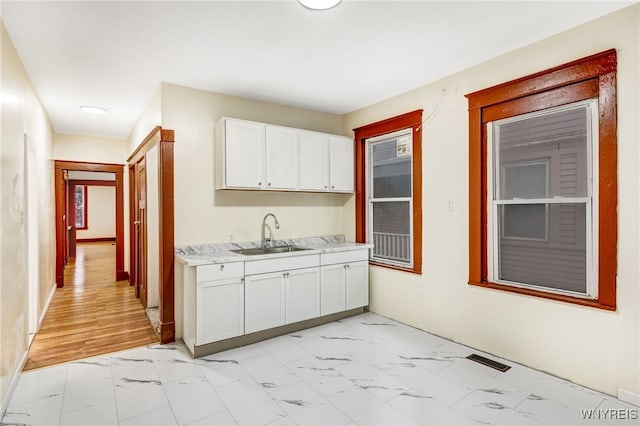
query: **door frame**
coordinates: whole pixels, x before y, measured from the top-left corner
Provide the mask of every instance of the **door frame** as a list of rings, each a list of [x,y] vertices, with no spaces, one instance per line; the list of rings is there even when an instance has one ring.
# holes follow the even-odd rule
[[[127,160],[129,169],[129,225],[132,230],[134,217],[132,210],[134,206],[133,200],[135,188],[133,166],[142,159],[151,148],[158,146],[158,192],[159,226],[158,232],[159,236],[159,324],[158,329],[161,344],[175,341],[175,318],[174,231],[174,131],[156,126],[137,147]],[[134,262],[133,255],[133,239],[130,235],[130,262]],[[154,232],[152,229],[146,232]],[[134,268],[130,265],[130,270]]]
[[[115,275],[117,281],[128,279],[128,274],[124,269],[124,168],[124,164],[100,163],[55,160],[54,169],[56,235],[56,283],[58,288],[64,287],[65,254],[67,242],[65,223],[65,181],[64,174],[68,171],[86,171],[115,173],[116,179],[116,256]]]

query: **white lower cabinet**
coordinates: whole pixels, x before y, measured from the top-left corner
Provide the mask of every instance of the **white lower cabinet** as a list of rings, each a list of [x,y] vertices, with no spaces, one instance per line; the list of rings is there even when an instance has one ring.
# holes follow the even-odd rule
[[[262,274],[245,276],[245,332],[250,333],[283,325],[285,324],[285,284],[282,272],[276,272]]]
[[[244,283],[242,278],[233,278],[229,279],[198,283],[196,302],[196,345],[200,345],[237,336],[244,335]]]
[[[368,249],[345,252],[330,253],[321,255],[321,314],[326,315],[342,311],[369,305],[369,278]]]
[[[245,295],[245,332],[250,333],[259,331],[320,316],[320,275],[318,267],[307,268],[278,272],[266,273],[246,276]]]
[[[369,304],[369,280],[368,274],[369,266],[368,261],[362,261],[360,262],[346,264],[346,310],[366,306]]]
[[[244,262],[203,265],[194,267],[185,265],[182,270],[182,337],[187,347],[193,352],[196,346],[202,345],[242,335],[244,334]]]
[[[320,272],[318,267],[290,271],[285,273],[285,321],[287,324],[320,316]]]
[[[321,315],[327,315],[345,310],[346,304],[346,283],[345,266],[341,264],[321,266]]]
[[[348,251],[228,263],[204,265],[194,267],[184,266],[182,276],[183,320],[182,329],[184,342],[194,354],[196,347],[214,342],[364,306],[369,304],[368,248]]]

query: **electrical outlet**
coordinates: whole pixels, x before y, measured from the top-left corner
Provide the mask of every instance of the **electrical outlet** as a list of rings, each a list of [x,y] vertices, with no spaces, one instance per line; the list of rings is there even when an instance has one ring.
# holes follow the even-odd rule
[[[452,200],[447,200],[446,206],[447,212],[453,212],[454,210],[454,201]]]
[[[228,237],[228,242],[231,243],[233,242],[233,234],[229,234]]]

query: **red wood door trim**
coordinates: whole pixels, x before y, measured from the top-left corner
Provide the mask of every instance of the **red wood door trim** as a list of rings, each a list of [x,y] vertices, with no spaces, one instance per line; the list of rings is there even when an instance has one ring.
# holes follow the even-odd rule
[[[135,164],[144,159],[147,152],[154,147],[158,146],[158,157],[159,225],[159,299],[159,331],[161,344],[175,341],[175,318],[174,305],[175,301],[174,278],[174,141],[174,131],[156,126],[139,145],[130,156],[127,161],[129,168],[130,178],[135,180]],[[130,207],[130,229],[133,229],[133,212],[135,195],[133,191],[134,186],[130,183],[129,187]],[[133,241],[129,242],[133,253]],[[131,256],[132,263],[135,260]]]

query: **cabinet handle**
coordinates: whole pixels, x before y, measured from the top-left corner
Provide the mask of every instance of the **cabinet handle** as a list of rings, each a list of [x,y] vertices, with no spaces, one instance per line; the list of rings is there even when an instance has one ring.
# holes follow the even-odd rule
[[[335,186],[333,185],[330,187],[333,189],[335,189]]]
[[[261,186],[262,184],[262,182],[258,182],[258,186]]]
[[[327,189],[329,187],[326,185],[324,185],[324,189]]]
[[[245,281],[245,279],[243,276],[240,280],[241,285],[244,285]]]
[[[220,269],[221,271],[224,270],[224,266],[225,266],[223,263],[221,266],[220,264]]]
[[[271,186],[271,182],[268,182],[268,186]]]

